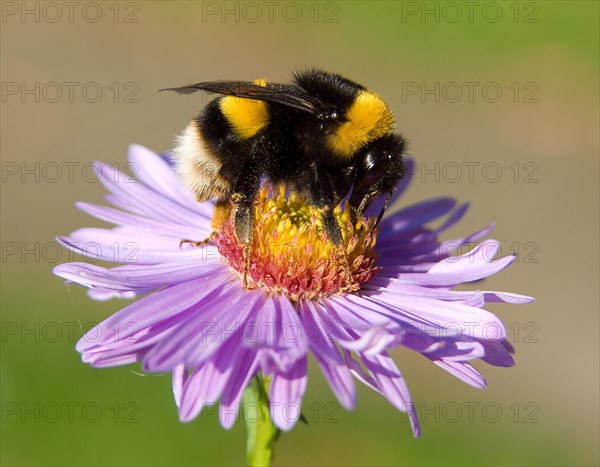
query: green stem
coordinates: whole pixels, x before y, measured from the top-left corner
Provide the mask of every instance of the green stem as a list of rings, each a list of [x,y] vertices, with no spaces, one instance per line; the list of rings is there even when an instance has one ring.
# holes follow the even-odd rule
[[[250,467],[269,467],[273,456],[274,445],[279,435],[280,431],[273,423],[270,413],[269,407],[268,390],[270,378],[263,378],[259,373],[249,384],[244,394],[243,401],[244,406],[242,409],[246,419],[247,433],[248,437],[247,442],[247,461]]]

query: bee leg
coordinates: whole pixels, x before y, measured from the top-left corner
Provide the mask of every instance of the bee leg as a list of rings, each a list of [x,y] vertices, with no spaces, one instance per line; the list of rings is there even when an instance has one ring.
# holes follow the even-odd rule
[[[243,288],[248,289],[248,276],[250,268],[250,250],[253,239],[253,223],[254,219],[253,210],[254,209],[253,202],[254,198],[249,199],[239,193],[234,193],[231,198],[231,202],[235,207],[234,224],[234,228],[238,243],[243,249],[244,268],[243,279]]]
[[[331,243],[337,247],[343,247],[343,239],[341,229],[332,209],[330,206],[324,206],[322,213],[322,219],[323,225],[327,233],[329,239]]]
[[[180,249],[184,244],[190,244],[196,247],[205,245],[213,241],[218,234],[218,231],[214,230],[206,239],[200,241],[196,241],[187,239],[182,239],[179,245]]]
[[[368,194],[367,196],[363,197],[360,204],[359,204],[358,208],[351,207],[351,221],[353,226],[356,226],[358,220],[362,215],[370,198]]]
[[[231,218],[232,204],[229,197],[224,197],[217,200],[213,213],[211,226],[215,232],[219,232],[223,223],[224,223]]]
[[[248,289],[248,277],[250,266],[250,245],[246,244],[243,247],[244,270],[243,277],[243,289]]]
[[[345,274],[347,282],[352,283],[352,277],[346,255],[341,229],[332,209],[329,205],[324,208],[321,216],[324,227],[330,241],[336,248],[338,253],[342,259]]]
[[[254,219],[253,212],[253,197],[249,200],[236,193],[232,198],[232,202],[236,207],[234,221],[234,226],[237,239],[243,250],[244,269],[243,276],[243,288],[248,289],[248,276],[250,268],[250,250],[253,239],[253,223]]]
[[[393,192],[390,192],[382,208],[381,209],[373,228],[373,230],[377,228],[381,220],[391,201],[393,196]]]
[[[250,270],[251,248],[253,240],[254,218],[254,201],[259,188],[260,176],[260,170],[258,165],[251,159],[246,163],[237,180],[234,186],[234,193],[231,198],[232,203],[236,206],[234,220],[234,227],[238,242],[243,248],[244,269],[243,278],[243,285],[244,289],[248,288],[248,277]]]
[[[316,206],[322,210],[321,218],[329,240],[336,248],[339,254],[343,259],[344,268],[347,282],[352,282],[352,277],[350,272],[350,268],[347,262],[346,253],[343,241],[342,231],[333,211],[335,206],[335,195],[331,178],[328,174],[320,170],[316,164],[311,164],[311,175],[310,182],[311,202]]]
[[[223,223],[230,218],[232,207],[229,198],[221,198],[217,200],[213,214],[212,221],[212,225],[213,230],[208,237],[203,240],[199,241],[184,239],[180,241],[180,248],[185,244],[190,244],[196,247],[208,244],[212,242],[218,234]]]

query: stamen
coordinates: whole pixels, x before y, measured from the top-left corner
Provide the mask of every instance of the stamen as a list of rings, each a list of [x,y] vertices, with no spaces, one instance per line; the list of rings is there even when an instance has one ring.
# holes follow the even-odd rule
[[[294,301],[319,298],[344,292],[353,293],[380,270],[375,266],[377,255],[373,248],[376,241],[375,218],[368,219],[360,218],[355,226],[352,226],[350,208],[346,207],[343,211],[338,207],[334,213],[342,231],[343,243],[341,248],[335,246],[328,240],[321,219],[319,210],[294,194],[286,198],[284,190],[280,188],[277,194],[269,199],[269,191],[266,187],[260,190],[255,206],[253,241],[245,257],[244,246],[238,243],[233,226],[230,221],[224,223],[219,234],[215,239],[215,244],[221,254],[242,277],[247,276],[245,286],[250,289],[263,288],[272,293],[283,293]]]

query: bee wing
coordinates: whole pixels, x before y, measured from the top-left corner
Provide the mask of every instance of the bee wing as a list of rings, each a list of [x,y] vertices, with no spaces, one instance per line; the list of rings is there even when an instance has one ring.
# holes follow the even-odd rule
[[[315,115],[322,119],[331,114],[334,109],[312,96],[308,94],[298,86],[291,84],[268,83],[262,85],[251,82],[239,81],[213,81],[186,85],[181,87],[161,89],[160,91],[174,91],[181,94],[189,94],[200,90],[213,93],[236,96],[236,97],[259,100],[276,103],[298,109]]]

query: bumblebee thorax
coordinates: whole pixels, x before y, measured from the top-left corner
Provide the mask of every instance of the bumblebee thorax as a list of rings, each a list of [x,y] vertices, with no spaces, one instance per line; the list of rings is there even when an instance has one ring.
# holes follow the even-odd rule
[[[245,99],[230,95],[220,98],[219,104],[221,111],[232,128],[240,140],[246,140],[251,138],[269,125],[270,117],[267,103],[261,100]],[[266,86],[266,80],[256,80],[252,83],[263,87]]]

